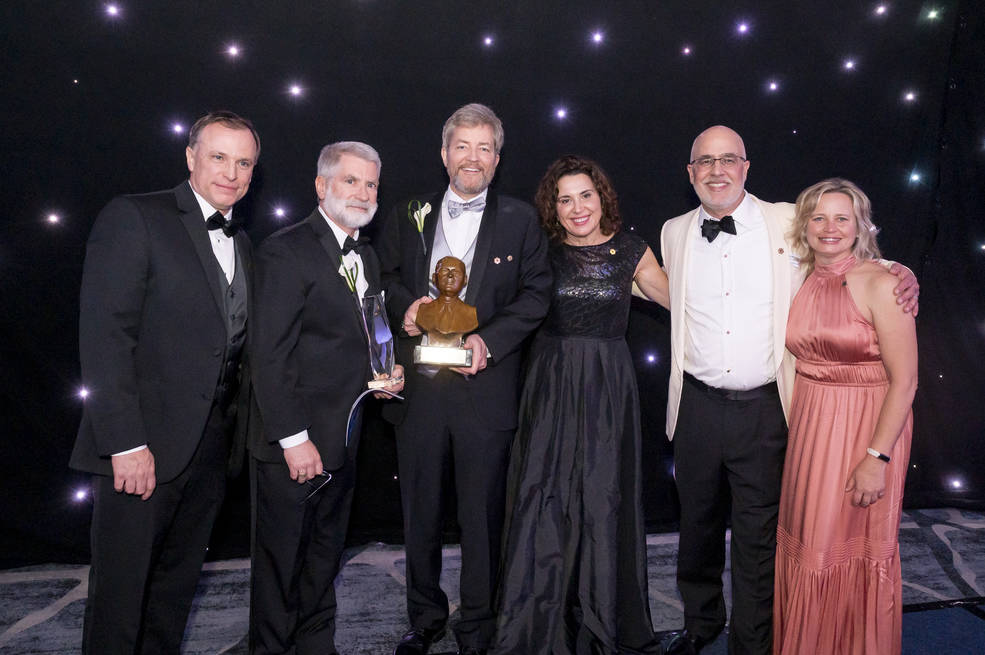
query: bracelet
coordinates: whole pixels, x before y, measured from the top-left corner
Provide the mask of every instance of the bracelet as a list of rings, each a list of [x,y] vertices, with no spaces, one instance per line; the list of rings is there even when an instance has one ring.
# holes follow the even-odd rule
[[[889,463],[891,458],[889,456],[878,451],[870,447],[866,449],[868,454],[884,462]]]

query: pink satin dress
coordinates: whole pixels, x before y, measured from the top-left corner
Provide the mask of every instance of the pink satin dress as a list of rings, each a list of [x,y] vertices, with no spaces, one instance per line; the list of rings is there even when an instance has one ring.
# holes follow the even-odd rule
[[[887,374],[882,362],[875,328],[857,309],[845,281],[845,272],[855,264],[854,256],[828,266],[819,266],[807,279],[791,305],[785,345],[797,358],[797,372],[789,421],[789,441],[786,455],[778,522],[774,610],[774,655],[853,655],[898,654],[901,650],[901,577],[898,538],[904,484],[912,432],[912,412],[891,453],[884,498],[866,508],[851,506],[851,494],[844,491],[849,474],[866,455],[888,387]]]

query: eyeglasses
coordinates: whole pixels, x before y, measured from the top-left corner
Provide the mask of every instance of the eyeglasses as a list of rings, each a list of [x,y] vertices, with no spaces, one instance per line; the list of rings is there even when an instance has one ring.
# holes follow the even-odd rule
[[[710,169],[714,166],[715,162],[721,162],[721,166],[726,169],[730,169],[734,167],[741,161],[747,161],[746,158],[732,153],[728,153],[719,157],[703,156],[690,161],[689,164],[696,165],[700,168],[705,169]]]
[[[303,504],[314,496],[327,484],[332,480],[332,474],[326,471],[324,471],[314,478],[310,479],[305,482],[310,491],[298,504]]]

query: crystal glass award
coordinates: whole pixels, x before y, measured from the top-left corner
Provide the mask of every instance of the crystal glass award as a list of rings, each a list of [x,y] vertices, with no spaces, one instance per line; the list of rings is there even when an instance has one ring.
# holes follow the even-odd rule
[[[368,382],[368,386],[375,389],[382,388],[388,385],[388,378],[392,378],[394,366],[394,341],[387,317],[382,293],[365,296],[362,301],[362,309],[363,323],[367,334],[370,362],[374,379]]]

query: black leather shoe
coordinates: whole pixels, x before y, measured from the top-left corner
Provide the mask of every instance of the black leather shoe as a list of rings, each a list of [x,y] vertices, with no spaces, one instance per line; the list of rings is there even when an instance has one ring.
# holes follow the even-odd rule
[[[465,646],[458,649],[458,655],[487,655],[487,649],[483,648],[479,648],[471,646]]]
[[[415,628],[405,633],[393,651],[393,655],[426,655],[434,642],[440,641],[444,634],[444,630],[439,630],[419,629]]]
[[[665,655],[697,655],[705,644],[705,641],[695,636],[686,629],[666,633],[660,644],[662,651]]]

